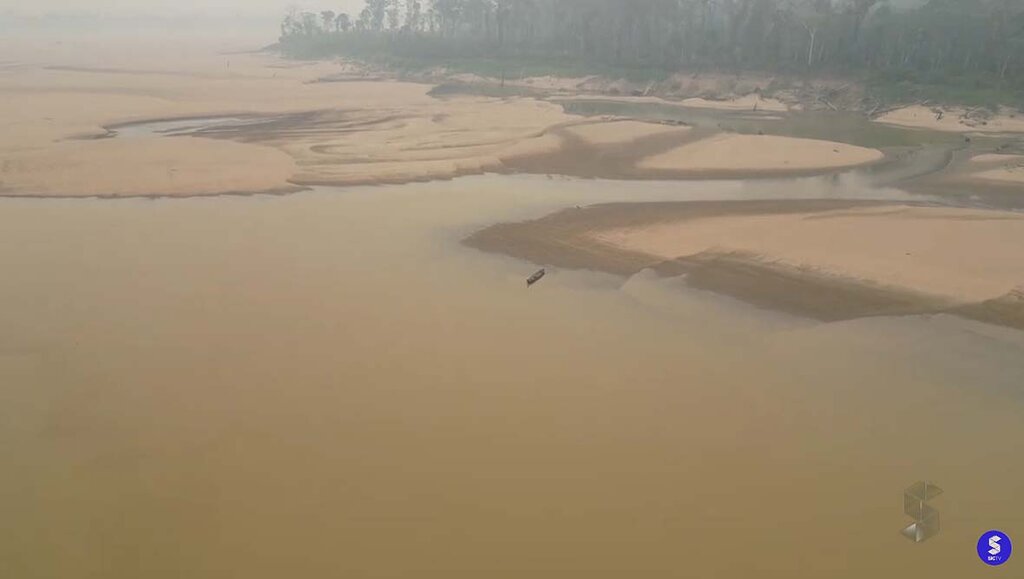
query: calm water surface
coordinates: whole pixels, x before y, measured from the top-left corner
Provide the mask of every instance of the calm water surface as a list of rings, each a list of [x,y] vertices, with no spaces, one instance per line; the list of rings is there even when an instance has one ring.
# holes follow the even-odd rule
[[[534,265],[461,247],[462,236],[494,222],[535,217],[571,205],[618,200],[737,198],[822,195],[821,182],[643,184],[518,177],[478,177],[448,183],[316,191],[291,196],[176,200],[0,200],[0,576],[13,578],[438,577],[966,578],[992,575],[973,552],[980,533],[995,527],[1024,543],[1024,387],[1024,338],[1014,332],[946,317],[881,319],[822,325],[763,311],[642,274],[628,280],[587,272],[554,271],[529,292],[523,286]],[[941,485],[942,534],[918,546],[901,537],[903,488],[923,478]]]

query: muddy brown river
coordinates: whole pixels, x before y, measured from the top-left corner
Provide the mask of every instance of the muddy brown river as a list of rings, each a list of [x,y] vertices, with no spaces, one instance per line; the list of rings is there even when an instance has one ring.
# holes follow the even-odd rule
[[[821,324],[757,308],[645,274],[628,278],[553,269],[529,291],[524,281],[539,265],[467,249],[459,240],[495,222],[533,218],[568,207],[608,201],[769,198],[821,194],[814,182],[610,182],[522,176],[483,176],[449,182],[372,188],[320,189],[295,195],[141,200],[0,200],[0,576],[14,578],[546,578],[966,578],[991,576],[974,551],[980,533],[995,528],[1024,543],[1024,381],[1024,333],[945,316],[885,318]],[[904,538],[903,489],[922,479],[945,490],[932,504],[941,514],[941,534],[919,545]],[[1009,577],[1024,560],[1011,560],[1001,576]],[[896,190],[862,194],[901,198]]]

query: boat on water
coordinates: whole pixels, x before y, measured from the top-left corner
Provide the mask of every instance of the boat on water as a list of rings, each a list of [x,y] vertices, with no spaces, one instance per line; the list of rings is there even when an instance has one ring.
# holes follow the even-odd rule
[[[546,275],[546,269],[542,269],[531,275],[527,280],[527,286],[528,288],[538,282]]]

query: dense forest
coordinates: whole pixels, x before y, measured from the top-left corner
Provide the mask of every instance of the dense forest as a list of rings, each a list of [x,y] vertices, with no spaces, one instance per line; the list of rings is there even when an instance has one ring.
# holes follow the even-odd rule
[[[926,0],[895,5],[885,0],[367,0],[365,8],[357,15],[290,12],[282,24],[281,46],[288,55],[309,57],[335,54],[403,58],[443,65],[445,59],[543,60],[589,66],[654,71],[706,70],[759,71],[839,75],[858,74],[936,84],[955,84],[1013,90],[1024,86],[1024,0]]]

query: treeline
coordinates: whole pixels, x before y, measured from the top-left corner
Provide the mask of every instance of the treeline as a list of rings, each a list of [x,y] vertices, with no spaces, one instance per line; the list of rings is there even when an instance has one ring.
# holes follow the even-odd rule
[[[888,0],[370,0],[356,17],[332,13],[289,13],[282,25],[281,46],[294,56],[320,56],[332,54],[374,54],[417,59],[490,58],[543,58],[609,66],[669,71],[711,69],[846,73],[866,72],[931,83],[967,83],[1005,87],[1024,87],[1024,0],[924,0],[901,7]]]

